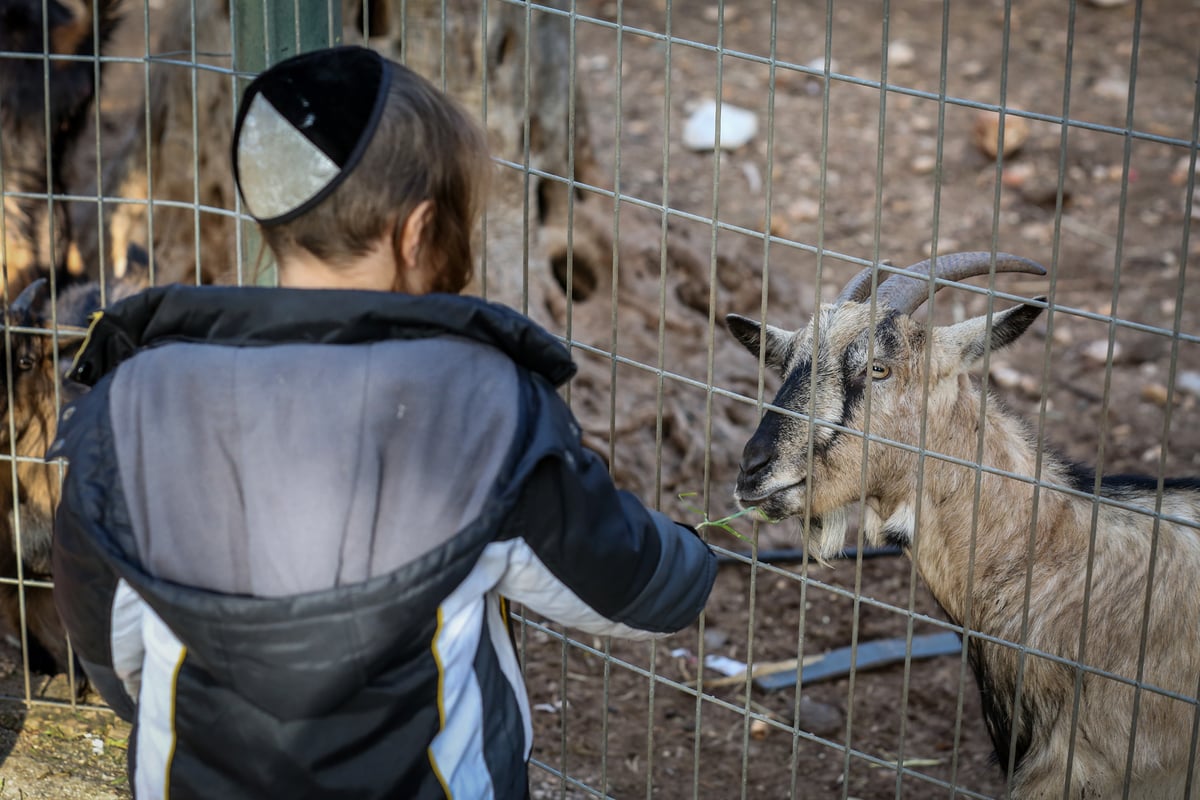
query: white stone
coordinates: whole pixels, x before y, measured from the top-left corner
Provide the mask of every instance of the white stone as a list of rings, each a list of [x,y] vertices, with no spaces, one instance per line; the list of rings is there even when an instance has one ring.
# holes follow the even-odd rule
[[[803,65],[807,68],[818,71],[823,73],[825,69],[825,59],[823,55],[812,59]],[[829,66],[829,72],[834,73],[838,72],[838,62],[831,58]]]
[[[1192,161],[1191,156],[1182,156],[1176,163],[1171,174],[1171,179],[1182,185],[1186,182],[1189,169],[1192,169]],[[1200,175],[1200,159],[1197,159],[1194,169],[1195,174]]]
[[[756,165],[753,162],[747,161],[741,164],[742,172],[745,178],[750,192],[756,195],[760,193],[762,188],[762,178],[761,173]]]
[[[1084,347],[1082,353],[1083,358],[1094,365],[1106,365],[1109,363],[1108,352],[1109,345],[1107,340],[1095,340]],[[1121,347],[1119,343],[1113,342],[1112,361],[1117,361],[1121,354]]]
[[[1200,396],[1200,373],[1193,371],[1185,371],[1176,376],[1176,388],[1182,392],[1195,396]]]
[[[911,66],[916,60],[916,53],[914,47],[910,44],[902,40],[897,40],[890,43],[888,49],[888,62],[889,66],[901,67]]]
[[[1107,78],[1097,81],[1091,88],[1091,92],[1099,97],[1106,99],[1124,102],[1128,100],[1129,83],[1128,79],[1120,78]]]
[[[733,6],[727,5],[722,8],[716,4],[705,8],[703,12],[703,18],[708,22],[717,22],[722,21],[727,24],[735,20],[738,16],[738,9]]]
[[[797,222],[810,222],[818,219],[820,212],[820,206],[817,200],[807,197],[801,197],[790,204],[787,209],[787,214],[790,219]]]
[[[916,174],[920,175],[933,173],[936,168],[937,164],[936,156],[926,154],[915,157],[910,164],[910,169]]]
[[[984,62],[977,60],[966,60],[958,69],[959,74],[968,79],[973,80],[983,77],[987,71],[987,67]]]
[[[943,236],[937,240],[937,253],[942,254],[950,253],[960,249],[960,243],[955,239]],[[920,251],[926,255],[926,257],[931,257],[934,245],[932,239],[924,242]]]
[[[719,147],[724,150],[736,150],[751,140],[758,131],[757,117],[753,112],[724,102],[721,107]],[[717,146],[716,125],[716,116],[717,106],[715,101],[708,100],[699,104],[686,121],[683,132],[683,145],[689,149],[696,151],[714,150]]]
[[[1005,388],[1011,388],[1018,387],[1021,383],[1022,373],[1006,365],[997,363],[991,363],[989,371],[989,375],[996,385]]]

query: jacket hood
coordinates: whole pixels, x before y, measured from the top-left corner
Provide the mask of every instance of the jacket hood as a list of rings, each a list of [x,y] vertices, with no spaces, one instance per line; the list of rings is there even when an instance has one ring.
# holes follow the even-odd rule
[[[510,308],[473,297],[443,294],[417,296],[374,291],[172,285],[152,288],[121,301],[94,316],[89,334],[70,371],[69,378],[90,386],[140,349],[170,342],[192,342],[247,347],[294,343],[325,344],[351,344],[388,339],[413,339],[455,334],[498,348],[519,365],[560,386],[575,375],[576,368],[562,344],[546,330]]]
[[[488,518],[466,535],[396,571],[358,584],[280,598],[264,598],[216,593],[152,577],[107,541],[106,548],[118,571],[178,636],[186,649],[188,659],[198,665],[220,686],[281,720],[309,718],[326,714],[376,684],[404,685],[420,678],[419,668],[436,624],[437,603],[467,575],[489,537]],[[405,636],[380,635],[381,631],[405,631]]]

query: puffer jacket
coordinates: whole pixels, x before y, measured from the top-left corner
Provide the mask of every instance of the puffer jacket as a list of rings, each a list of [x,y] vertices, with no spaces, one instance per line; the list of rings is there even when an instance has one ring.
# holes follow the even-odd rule
[[[696,534],[614,488],[603,463],[581,444],[581,429],[555,390],[575,373],[565,349],[528,318],[474,298],[327,290],[173,287],[144,291],[98,316],[71,374],[93,389],[64,409],[51,456],[69,460],[53,550],[56,603],[92,684],[121,716],[133,722],[129,775],[137,800],[205,798],[525,798],[532,729],[528,701],[508,625],[507,602],[592,634],[644,637],[682,629],[699,615],[715,578],[715,558]]]

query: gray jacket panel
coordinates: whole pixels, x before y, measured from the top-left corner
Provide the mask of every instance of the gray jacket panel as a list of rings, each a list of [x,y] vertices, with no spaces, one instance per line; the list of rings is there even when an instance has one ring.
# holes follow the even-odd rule
[[[139,551],[147,571],[167,580],[224,593],[278,597],[352,584],[390,572],[445,543],[479,514],[513,441],[519,407],[514,364],[495,349],[463,339],[444,337],[414,341],[385,341],[363,346],[282,345],[267,349],[180,343],[148,350],[129,360],[114,377],[111,410],[117,457]],[[299,375],[308,376],[303,393],[294,390]]]

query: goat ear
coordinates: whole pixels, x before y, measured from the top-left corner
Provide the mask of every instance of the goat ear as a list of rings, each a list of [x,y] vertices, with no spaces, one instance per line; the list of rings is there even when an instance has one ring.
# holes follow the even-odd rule
[[[9,306],[9,311],[14,314],[39,314],[49,297],[50,289],[48,281],[44,278],[39,278],[25,287]]]
[[[727,327],[732,335],[757,358],[760,352],[760,337],[765,332],[765,365],[782,374],[792,336],[788,331],[735,314],[727,314],[726,319]]]
[[[957,358],[951,357],[958,364],[947,364],[952,369],[966,369],[978,362],[988,352],[1007,346],[1022,335],[1043,310],[1040,306],[1022,304],[992,315],[990,327],[986,316],[976,317],[957,324],[938,329],[939,338]],[[1044,302],[1046,297],[1037,297],[1037,301]]]

